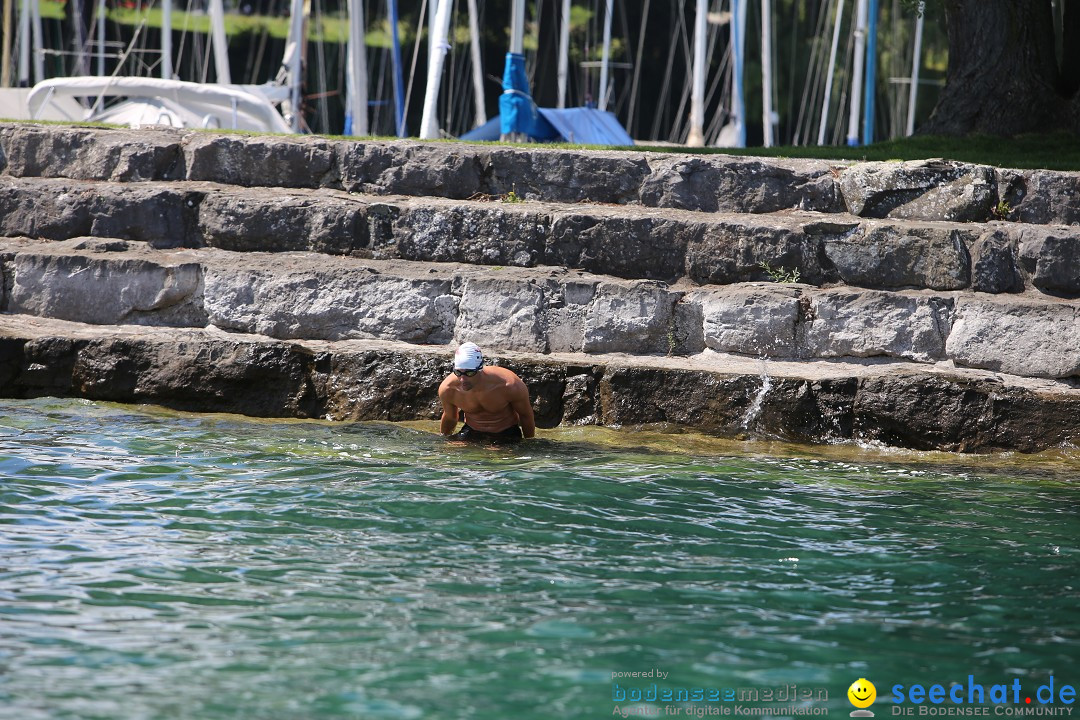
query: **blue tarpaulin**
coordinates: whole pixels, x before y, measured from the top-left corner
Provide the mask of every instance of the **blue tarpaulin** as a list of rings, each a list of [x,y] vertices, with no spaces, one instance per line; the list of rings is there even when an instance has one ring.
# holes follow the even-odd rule
[[[534,124],[532,133],[526,133],[531,141],[557,141],[593,145],[608,145],[631,146],[635,143],[612,113],[589,108],[552,109],[547,108],[535,108],[538,119]],[[499,140],[502,132],[502,117],[500,116],[460,137],[464,140],[480,141],[489,140]]]
[[[507,53],[503,81],[504,93],[499,97],[500,116],[460,137],[465,140],[498,140],[503,136],[515,134],[522,135],[533,141],[561,141],[580,144],[629,146],[635,143],[612,113],[591,108],[553,109],[536,107],[530,94],[524,55],[515,53]]]

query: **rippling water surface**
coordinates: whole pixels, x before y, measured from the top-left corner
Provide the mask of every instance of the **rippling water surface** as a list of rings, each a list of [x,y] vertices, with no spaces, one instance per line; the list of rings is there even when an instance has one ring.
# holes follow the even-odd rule
[[[270,422],[71,401],[0,401],[0,718],[611,718],[614,673],[659,669],[668,674],[661,687],[827,687],[831,715],[847,717],[846,688],[859,676],[872,679],[883,697],[894,683],[1005,682],[1015,677],[1033,688],[1050,677],[1080,686],[1080,458],[1074,455],[984,458],[722,442],[691,436],[564,428],[511,450],[452,446],[432,434],[434,424],[401,425]]]

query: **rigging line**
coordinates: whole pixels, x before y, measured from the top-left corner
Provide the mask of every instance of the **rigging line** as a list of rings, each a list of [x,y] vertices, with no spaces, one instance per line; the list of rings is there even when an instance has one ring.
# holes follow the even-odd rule
[[[190,17],[191,0],[188,0],[184,14],[184,21],[181,33],[181,37],[178,46],[178,54],[175,63],[175,68],[177,77],[181,77],[181,72],[183,65],[183,58],[187,40]]]
[[[424,23],[424,20],[427,15],[426,9],[428,0],[422,0],[420,10],[418,17],[416,36],[414,43],[414,48],[404,105],[404,115],[407,116],[415,75],[418,55]]]
[[[785,122],[784,117],[790,118],[794,105],[795,80],[797,73],[799,54],[798,32],[800,25],[800,14],[796,6],[799,0],[792,0],[795,20],[792,24],[790,54],[790,61],[788,75],[786,84],[788,89],[786,105],[787,113],[779,113],[776,131],[776,138],[778,142],[783,136],[783,126]],[[773,85],[776,96],[775,108],[779,108],[779,83],[774,81]],[[773,45],[775,54],[779,56],[779,44],[774,41]],[[780,31],[778,22],[773,22],[774,31],[777,35]],[[794,138],[793,130],[789,138]],[[778,64],[774,62],[773,66],[777,68]],[[790,126],[790,119],[786,123]],[[785,0],[780,0],[781,5]],[[808,63],[805,67],[809,67]]]
[[[675,62],[675,52],[678,48],[678,43],[672,41],[667,47],[667,61],[664,72],[664,80],[660,94],[660,100],[652,117],[652,129],[649,135],[649,139],[660,140],[660,123],[665,116],[669,105],[667,101],[671,96],[672,72]],[[678,21],[673,13],[669,17],[670,28],[666,35],[670,37],[675,35]]]
[[[808,112],[807,116],[806,131],[802,136],[802,142],[806,145],[811,145],[813,137],[818,137],[818,127],[813,123],[821,121],[812,113],[813,108],[819,107],[820,96],[825,92],[825,68],[827,63],[825,50],[828,27],[828,8],[821,12],[821,30],[818,34],[819,43],[818,66],[814,72],[814,79],[813,88],[807,108]]]
[[[814,122],[810,109],[818,106],[819,93],[823,90],[826,40],[825,34],[828,28],[829,2],[823,8],[819,8],[818,17],[819,21],[815,32],[810,67],[805,83],[795,141],[795,145],[809,144]]]
[[[849,104],[849,96],[851,89],[851,74],[845,70],[852,65],[854,57],[854,42],[855,14],[854,7],[849,20],[849,29],[845,53],[844,72],[842,78],[840,100],[833,132],[833,145],[843,144],[846,138],[846,124],[843,115],[845,106]]]
[[[641,19],[636,55],[631,83],[631,92],[627,123],[628,133],[633,137],[637,122],[636,111],[636,102],[640,80],[640,71],[643,53],[645,31],[651,0],[644,0],[644,4]]]
[[[723,104],[723,93],[729,84],[725,82],[729,71],[730,59],[730,53],[725,53],[714,79],[709,94],[711,98],[719,90],[721,96],[717,104],[717,110],[712,115],[705,135],[706,139],[712,137],[712,145],[718,140],[719,134],[727,118],[728,111]]]
[[[318,33],[321,38],[315,49],[316,57],[315,69],[318,106],[318,115],[323,133],[329,133],[329,120],[328,103],[326,95],[327,91],[327,80],[325,62],[326,29],[323,16],[321,0],[313,0],[315,25]]]
[[[667,108],[670,89],[674,58],[677,42],[670,42],[669,48],[660,97],[655,109],[652,127],[648,139],[657,140],[662,116]],[[677,20],[674,15],[669,15],[669,37],[674,34]],[[684,0],[679,1],[684,7]]]
[[[669,141],[684,143],[689,132],[689,125],[685,120],[685,110],[690,98],[692,88],[689,82],[684,82],[680,102],[675,115],[675,122],[669,136]],[[685,10],[685,1],[681,0],[681,4],[679,16],[680,30],[685,66],[688,70],[683,77],[690,78],[692,66],[692,60],[688,27],[686,23]]]
[[[714,130],[718,131],[719,123],[718,119],[722,114],[723,100],[721,87],[730,59],[730,53],[725,52],[721,57],[717,70],[714,74],[703,102],[706,109],[716,101],[716,111],[712,113],[711,118],[703,134],[706,139],[713,135]],[[714,59],[716,52],[716,46],[720,44],[721,26],[717,25],[713,30],[713,34],[709,46],[709,57]],[[722,0],[717,0],[717,13],[722,6]],[[717,99],[718,91],[722,97]]]

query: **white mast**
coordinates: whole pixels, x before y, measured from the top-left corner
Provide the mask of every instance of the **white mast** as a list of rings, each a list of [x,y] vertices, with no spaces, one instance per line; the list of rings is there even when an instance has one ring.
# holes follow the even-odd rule
[[[732,0],[734,9],[734,52],[733,71],[734,75],[733,110],[735,129],[735,147],[746,147],[746,116],[744,92],[745,31],[747,15],[747,4],[750,0]]]
[[[421,124],[420,139],[435,139],[439,137],[439,126],[437,116],[437,103],[446,53],[448,49],[447,37],[450,25],[452,0],[439,0],[436,16],[435,25],[433,29],[436,34],[431,46],[432,56],[429,61],[429,71]]]
[[[224,84],[231,84],[231,77],[228,58],[224,25],[224,13],[222,0],[209,0],[209,5],[213,46],[215,62],[216,78],[217,83]]]
[[[598,108],[602,111],[606,111],[608,96],[608,85],[609,63],[611,39],[611,29],[613,10],[613,0],[607,0],[604,26],[602,58]]]
[[[172,9],[172,0],[162,0],[162,34],[161,63],[161,77],[164,79],[172,79],[173,74],[172,53],[172,25],[171,21]]]
[[[569,33],[570,29],[570,10],[571,0],[562,0],[558,65],[558,98],[557,107],[561,109],[565,108],[568,72]]]
[[[347,7],[349,26],[349,39],[347,51],[347,76],[346,81],[347,103],[347,113],[351,118],[351,134],[357,136],[365,136],[369,134],[368,118],[367,114],[368,98],[365,28],[362,0],[348,0]]]
[[[921,50],[925,8],[925,2],[920,0],[918,7],[918,13],[916,21],[911,78],[909,93],[908,109],[906,129],[906,135],[910,137],[914,132],[916,103],[921,61]]]
[[[30,0],[22,0],[19,21],[19,51],[18,74],[18,86],[28,88],[30,75]]]
[[[34,76],[35,83],[40,82],[44,80],[44,47],[42,27],[42,21],[40,11],[40,0],[31,0],[32,53]]]
[[[852,86],[852,98],[850,107],[847,138],[847,145],[856,146],[859,142],[859,116],[862,97],[863,74],[864,70],[867,16],[867,0],[857,0],[857,7],[855,37],[854,64]]]
[[[843,12],[844,0],[837,0],[831,49],[821,114],[817,141],[817,145],[824,145],[829,112],[831,101],[832,86],[840,31]]]
[[[292,0],[289,32],[281,68],[276,78],[277,82],[287,85],[290,89],[290,98],[283,106],[283,114],[293,132],[300,132],[302,116],[301,95],[303,80],[303,46],[306,33],[307,17],[310,7],[309,0]]]
[[[691,97],[691,115],[687,146],[692,147],[702,147],[704,143],[704,112],[706,37],[708,0],[697,0],[694,31],[693,63]]]
[[[470,53],[472,68],[472,76],[474,93],[475,113],[474,123],[476,127],[484,125],[487,121],[480,48],[479,40],[478,15],[476,0],[468,0],[468,12],[470,39]]]
[[[97,76],[105,76],[105,37],[106,25],[105,21],[106,11],[106,4],[105,0],[99,0],[97,10]]]
[[[525,0],[514,0],[512,7],[511,24],[511,35],[510,52],[516,54],[523,54],[524,50],[523,42],[524,38],[525,10]]]
[[[774,114],[772,101],[773,92],[772,51],[771,37],[772,33],[771,24],[771,0],[761,0],[762,24],[761,23],[762,63],[763,122],[763,147],[771,147],[775,144],[774,131]]]

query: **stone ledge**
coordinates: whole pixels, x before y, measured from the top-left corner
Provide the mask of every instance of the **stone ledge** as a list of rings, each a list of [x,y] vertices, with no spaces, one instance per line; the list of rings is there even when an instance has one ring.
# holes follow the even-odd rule
[[[646,280],[626,280],[558,268],[498,268],[459,264],[367,259],[309,253],[240,253],[212,249],[160,250],[132,241],[88,238],[57,242],[0,242],[0,261],[5,289],[0,305],[6,311],[92,323],[199,327],[208,326],[283,339],[382,339],[423,344],[445,344],[467,340],[508,350],[541,353],[575,352],[695,355],[706,349],[756,356],[799,358],[887,357],[927,363],[950,359],[960,366],[999,369],[1018,375],[1051,378],[1080,376],[1080,302],[1042,296],[920,291],[886,291],[770,283],[744,283],[721,286],[668,285]]]
[[[626,151],[582,151],[414,141],[346,141],[313,137],[248,136],[236,134],[155,129],[130,130],[0,123],[0,166],[10,176],[64,177],[129,182],[153,180],[204,180],[244,186],[335,188],[374,194],[398,194],[466,199],[477,194],[499,195],[513,191],[522,198],[546,201],[631,204],[711,212],[769,212],[794,208],[825,212],[845,211],[867,217],[974,222],[990,220],[1000,201],[1008,205],[1007,219],[1021,223],[1080,224],[1080,173],[1002,169],[944,160],[877,163],[861,163]]]
[[[241,251],[309,251],[361,257],[528,267],[543,265],[561,266],[625,278],[673,281],[683,276],[710,285],[769,279],[761,264],[798,271],[802,282],[876,288],[974,289],[985,292],[1017,292],[1029,288],[1064,297],[1080,297],[1080,275],[1074,271],[1080,254],[1080,227],[1034,226],[1002,222],[976,224],[859,218],[849,215],[789,211],[765,214],[706,213],[627,206],[452,201],[443,198],[381,197],[323,189],[244,188],[204,182],[150,182],[134,184],[56,179],[0,178],[0,233],[60,240],[87,235],[145,241],[157,247],[213,247]]]
[[[672,423],[723,435],[750,434],[812,442],[875,441],[906,447],[972,452],[1009,449],[1030,452],[1080,442],[1080,389],[1074,384],[1023,379],[976,371],[884,361],[776,363],[709,353],[695,359],[566,354],[544,356],[492,351],[493,362],[513,368],[528,382],[541,427],[565,423],[620,425]],[[153,403],[192,411],[235,412],[258,416],[318,417],[336,420],[408,420],[438,416],[437,387],[450,364],[451,350],[382,341],[286,341],[206,330],[89,325],[18,315],[0,315],[0,394],[6,397],[65,396],[125,402]],[[763,392],[763,371],[767,371],[770,388]]]

